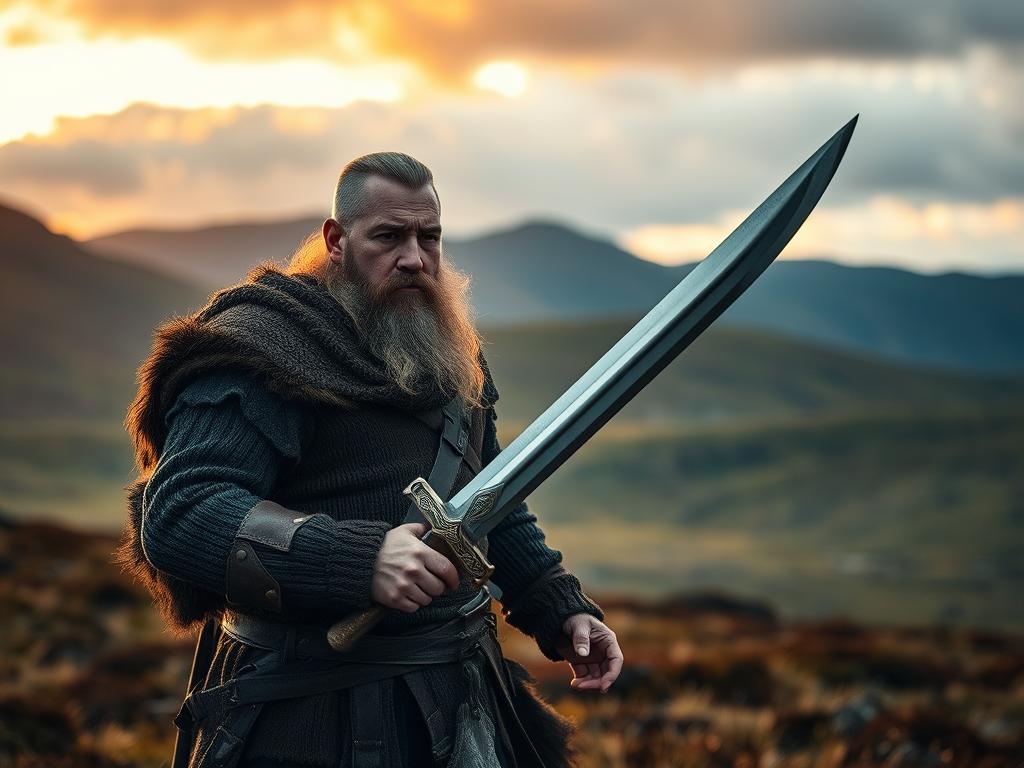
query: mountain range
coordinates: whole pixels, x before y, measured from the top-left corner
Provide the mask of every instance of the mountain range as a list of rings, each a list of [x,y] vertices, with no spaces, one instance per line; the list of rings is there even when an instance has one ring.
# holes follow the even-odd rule
[[[688,417],[704,421],[709,412],[750,410],[743,405],[760,399],[747,382],[729,379],[738,364],[768,382],[772,392],[814,390],[818,395],[802,397],[805,404],[825,392],[862,390],[861,401],[887,393],[908,391],[908,401],[919,397],[920,381],[897,387],[889,368],[863,359],[865,351],[898,360],[939,362],[963,372],[1024,371],[1024,311],[1014,292],[1024,284],[1022,277],[978,278],[961,275],[927,277],[889,269],[857,269],[821,262],[782,262],[774,265],[726,315],[745,332],[718,326],[687,355],[687,362],[652,385],[658,390],[675,386],[670,402],[685,403]],[[287,253],[308,234],[313,220],[177,232],[129,232],[82,244],[50,232],[40,222],[13,209],[0,207],[0,236],[5,279],[0,290],[0,350],[8,362],[3,371],[4,416],[20,420],[43,416],[82,417],[93,411],[108,413],[122,409],[134,387],[130,373],[146,354],[153,328],[162,320],[202,305],[209,289],[235,281],[270,248]],[[536,223],[446,245],[454,262],[474,276],[475,298],[487,336],[498,339],[493,363],[520,391],[538,390],[515,420],[526,417],[533,404],[551,402],[553,377],[533,374],[527,353],[506,367],[501,358],[543,340],[561,339],[563,354],[544,358],[581,372],[689,268],[667,268],[635,258],[611,244],[550,223]],[[784,383],[793,367],[780,360],[842,360],[841,366],[819,365],[803,385]],[[951,378],[934,374],[923,378],[941,399]],[[152,261],[129,255],[145,248]],[[714,373],[716,353],[725,367]],[[795,339],[783,344],[778,330]]]
[[[47,230],[40,222],[9,209],[0,209],[4,274],[0,311],[0,350],[5,356],[0,412],[8,421],[23,422],[49,418],[81,422],[121,415],[135,388],[132,373],[150,348],[154,328],[164,319],[202,305],[207,291],[186,278],[137,263],[109,259]],[[645,422],[696,423],[861,407],[871,403],[908,404],[924,399],[939,405],[1001,398],[1006,388],[997,379],[908,369],[860,354],[750,329],[733,329],[715,326],[629,407],[628,414]],[[608,316],[589,316],[582,304],[566,316],[509,325],[488,325],[484,330],[488,359],[504,392],[503,418],[517,424],[536,416],[584,371],[639,317],[622,303]],[[624,268],[661,272],[665,267],[638,261],[605,244],[593,242],[593,256]],[[455,257],[475,269],[480,288],[499,280],[499,269],[487,270],[488,260],[476,252],[459,250]],[[570,295],[585,298],[614,293],[598,268],[591,276],[587,292],[572,291]],[[541,313],[545,301],[556,301],[558,291],[545,285],[528,317]],[[581,239],[567,230],[547,228],[547,237],[571,242]],[[625,283],[635,292],[619,291],[637,301],[644,284]],[[531,251],[527,269],[539,272],[538,251]],[[510,306],[513,301],[495,291]]]
[[[893,359],[941,367],[992,372],[1024,371],[1024,276],[982,277],[956,273],[930,276],[884,267],[850,267],[826,261],[782,261],[775,263],[723,317],[723,323],[761,329]],[[473,277],[473,303],[483,326],[642,314],[674,287],[694,266],[665,267],[636,257],[605,239],[589,236],[554,222],[535,221],[468,239],[446,239],[446,250],[453,263]],[[109,257],[157,268],[210,289],[241,280],[250,266],[264,260],[283,261],[308,235],[319,229],[320,219],[230,224],[187,230],[129,230],[90,240],[84,245]]]

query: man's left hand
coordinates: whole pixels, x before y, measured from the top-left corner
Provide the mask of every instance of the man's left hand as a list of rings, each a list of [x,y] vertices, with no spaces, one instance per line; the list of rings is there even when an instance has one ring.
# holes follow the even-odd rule
[[[563,624],[564,635],[556,641],[555,648],[572,667],[575,678],[569,684],[579,690],[596,688],[605,693],[618,676],[623,664],[623,656],[614,632],[602,622],[589,614],[581,613],[570,616]]]

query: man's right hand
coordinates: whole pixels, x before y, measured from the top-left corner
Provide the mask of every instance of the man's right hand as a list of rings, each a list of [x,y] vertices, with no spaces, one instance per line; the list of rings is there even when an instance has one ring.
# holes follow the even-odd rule
[[[419,540],[427,531],[426,523],[406,523],[393,528],[386,534],[376,559],[371,586],[371,595],[374,601],[388,607],[411,613],[430,603],[433,598],[443,593],[446,588],[457,589],[460,578],[457,570],[450,560]]]

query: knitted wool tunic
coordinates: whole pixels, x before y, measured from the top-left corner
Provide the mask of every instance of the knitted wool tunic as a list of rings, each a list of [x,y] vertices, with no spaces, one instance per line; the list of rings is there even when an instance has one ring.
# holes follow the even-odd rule
[[[388,530],[402,522],[409,502],[400,491],[415,477],[429,475],[438,437],[425,424],[407,414],[381,406],[312,406],[285,400],[241,372],[228,369],[203,374],[184,389],[166,416],[168,432],[161,455],[143,496],[142,542],[148,560],[158,569],[221,595],[225,592],[225,565],[233,538],[248,510],[265,497],[311,517],[296,533],[288,553],[256,544],[261,562],[282,587],[283,619],[326,623],[346,613],[369,606],[374,561]],[[488,535],[487,555],[496,568],[493,580],[502,589],[505,605],[513,605],[530,583],[562,562],[561,553],[548,547],[534,516],[523,502]],[[561,659],[553,645],[566,617],[583,611],[601,617],[600,609],[583,593],[577,579],[566,571],[530,596],[531,605],[508,614],[509,621],[534,637],[548,658]],[[448,591],[413,613],[390,611],[381,626],[410,626],[454,618],[456,609],[477,591],[464,577],[458,590]],[[485,467],[499,452],[493,408],[478,416],[476,438]],[[464,462],[454,484],[458,490],[473,476]]]

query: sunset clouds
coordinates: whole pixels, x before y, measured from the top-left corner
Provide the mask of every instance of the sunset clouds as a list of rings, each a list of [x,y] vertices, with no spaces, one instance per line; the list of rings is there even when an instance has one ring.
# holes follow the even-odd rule
[[[758,0],[722,0],[712,3],[695,0],[563,0],[555,4],[544,0],[394,0],[384,3],[367,0],[234,0],[215,2],[204,0],[34,0],[24,18],[7,34],[11,43],[45,38],[51,25],[73,24],[84,39],[164,38],[209,59],[327,58],[349,64],[375,58],[401,58],[441,76],[466,74],[490,59],[510,56],[611,65],[665,63],[702,68],[711,63],[741,63],[821,57],[895,59],[959,56],[976,44],[1012,48],[1024,39],[1024,10],[1011,0],[924,0],[836,2],[817,0],[778,0],[768,5]],[[0,8],[19,9],[24,3],[6,0]]]
[[[848,160],[791,254],[902,264],[928,271],[955,266],[981,270],[1024,269],[1024,113],[1018,95],[1024,91],[1024,10],[1016,2],[836,2],[731,0],[723,3],[627,2],[500,3],[446,2],[126,2],[122,0],[38,0],[30,4],[0,1],[0,94],[9,107],[0,118],[0,192],[6,202],[25,205],[75,235],[88,236],[126,226],[324,213],[337,171],[352,156],[381,149],[407,150],[430,164],[439,179],[448,231],[466,233],[532,216],[556,217],[621,240],[649,257],[670,261],[697,257],[855,112],[863,115]]]

